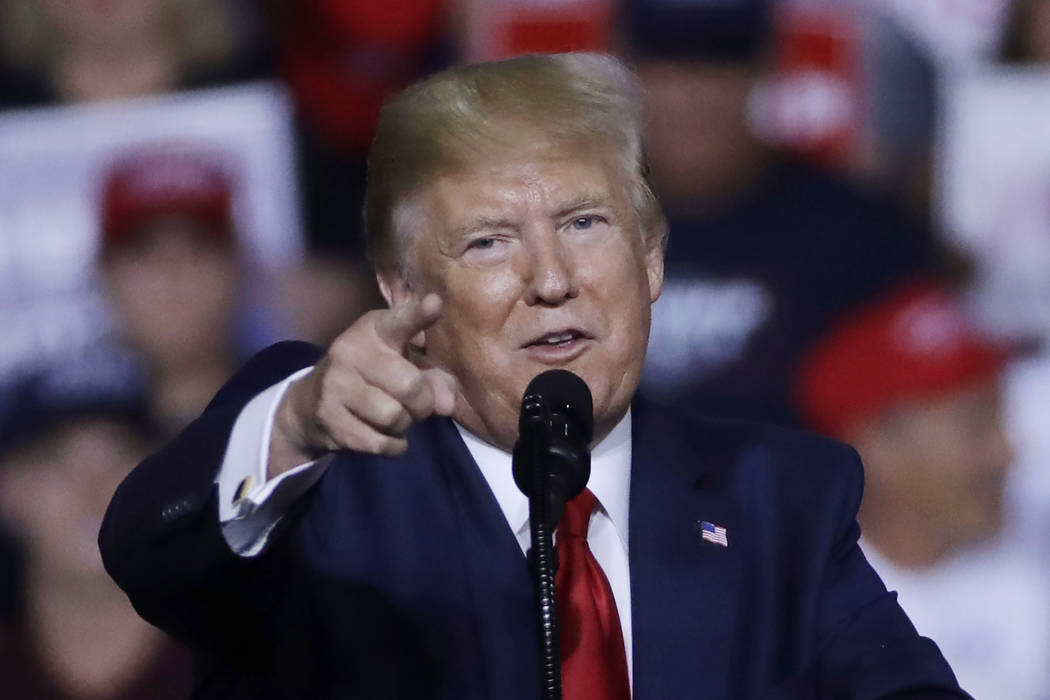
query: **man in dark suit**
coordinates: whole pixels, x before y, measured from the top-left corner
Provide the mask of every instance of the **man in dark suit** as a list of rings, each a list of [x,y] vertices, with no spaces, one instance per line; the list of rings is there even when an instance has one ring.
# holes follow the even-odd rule
[[[863,475],[850,449],[809,436],[753,426],[713,423],[659,409],[635,398],[648,335],[650,307],[661,291],[666,226],[645,176],[638,85],[628,70],[609,57],[578,54],[530,57],[445,71],[410,89],[385,108],[370,160],[366,220],[380,287],[391,308],[364,315],[325,351],[296,343],[277,345],[251,360],[218,394],[201,417],[162,452],[140,465],[115,494],[100,536],[106,566],[144,616],[193,646],[199,658],[198,698],[537,698],[539,694],[538,633],[527,561],[527,510],[509,475],[522,392],[534,375],[556,366],[582,376],[593,394],[595,431],[589,489],[566,506],[558,585],[566,698],[965,698],[935,645],[917,634],[858,550],[856,516]]]

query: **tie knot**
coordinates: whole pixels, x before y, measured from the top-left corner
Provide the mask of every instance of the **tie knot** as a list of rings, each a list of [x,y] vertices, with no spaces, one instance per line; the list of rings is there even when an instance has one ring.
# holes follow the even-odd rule
[[[586,539],[590,518],[597,504],[596,498],[590,489],[586,489],[565,504],[561,521],[558,528],[559,537],[575,537]]]

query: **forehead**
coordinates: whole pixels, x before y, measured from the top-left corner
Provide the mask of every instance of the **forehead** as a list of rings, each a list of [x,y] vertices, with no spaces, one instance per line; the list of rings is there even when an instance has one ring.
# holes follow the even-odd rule
[[[531,157],[482,165],[437,177],[424,190],[421,202],[433,223],[459,224],[480,217],[544,214],[552,215],[576,206],[595,205],[623,208],[627,203],[624,177],[612,158],[591,152],[569,153],[548,157]]]

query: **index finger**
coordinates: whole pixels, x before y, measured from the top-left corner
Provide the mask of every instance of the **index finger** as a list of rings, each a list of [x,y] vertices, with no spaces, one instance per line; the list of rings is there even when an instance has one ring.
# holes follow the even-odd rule
[[[441,299],[437,294],[431,293],[421,298],[413,295],[405,302],[393,307],[376,322],[376,332],[387,344],[401,352],[413,337],[433,324],[440,316],[442,305]]]

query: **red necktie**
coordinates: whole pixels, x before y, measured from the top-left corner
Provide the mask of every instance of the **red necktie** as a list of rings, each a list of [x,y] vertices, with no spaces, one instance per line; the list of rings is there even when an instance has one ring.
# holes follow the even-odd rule
[[[617,610],[610,584],[592,553],[586,539],[590,517],[596,505],[596,498],[588,489],[567,503],[557,533],[559,567],[554,580],[560,628],[563,694],[564,700],[631,700],[624,642]]]

